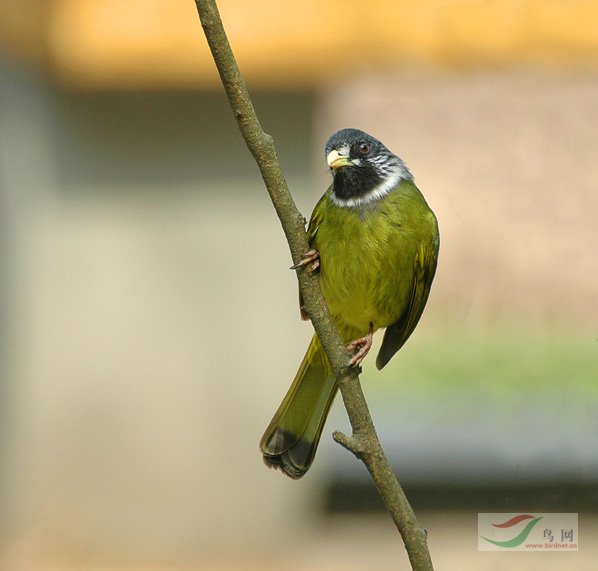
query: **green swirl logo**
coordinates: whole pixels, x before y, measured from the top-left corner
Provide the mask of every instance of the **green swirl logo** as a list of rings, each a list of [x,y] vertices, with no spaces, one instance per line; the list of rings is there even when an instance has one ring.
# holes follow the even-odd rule
[[[516,536],[509,540],[503,541],[498,541],[490,539],[480,535],[481,538],[490,543],[503,548],[512,548],[521,545],[529,536],[532,530],[543,517],[535,517],[529,514],[522,514],[514,517],[505,522],[491,525],[497,528],[513,528],[522,522],[527,521],[525,526]]]

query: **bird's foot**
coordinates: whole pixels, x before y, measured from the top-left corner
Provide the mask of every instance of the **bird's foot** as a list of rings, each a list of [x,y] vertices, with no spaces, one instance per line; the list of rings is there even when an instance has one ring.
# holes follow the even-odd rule
[[[355,367],[359,366],[371,349],[373,340],[373,324],[370,322],[369,331],[367,335],[351,342],[347,347],[348,350],[356,352],[349,362],[351,367]]]
[[[301,261],[290,268],[294,270],[310,265],[309,270],[311,273],[320,267],[320,257],[318,251],[314,249],[304,254]]]

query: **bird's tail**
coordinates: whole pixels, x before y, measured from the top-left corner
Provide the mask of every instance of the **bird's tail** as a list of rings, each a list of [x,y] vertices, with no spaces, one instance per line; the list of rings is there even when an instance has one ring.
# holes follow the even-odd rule
[[[298,479],[304,475],[313,461],[323,428],[329,411],[337,391],[334,377],[317,335],[314,336],[292,384],[261,439],[260,446],[266,465],[280,469],[291,478]]]

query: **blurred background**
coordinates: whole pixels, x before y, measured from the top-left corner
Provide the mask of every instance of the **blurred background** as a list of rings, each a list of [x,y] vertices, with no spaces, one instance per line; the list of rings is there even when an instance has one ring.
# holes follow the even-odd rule
[[[245,148],[220,86],[192,0],[1,0],[0,35],[0,568],[5,570],[406,569],[408,565],[399,536],[383,512],[363,466],[330,439],[333,429],[350,429],[339,400],[327,425],[315,464],[304,480],[294,482],[264,467],[256,445],[294,375],[311,335],[311,326],[299,320],[296,282],[285,240],[252,158]],[[598,223],[598,6],[591,0],[316,1],[289,2],[220,0],[221,14],[265,131],[272,135],[297,204],[306,217],[330,181],[322,151],[329,134],[342,127],[358,127],[375,135],[405,160],[440,221],[441,259],[427,310],[412,339],[381,373],[368,358],[361,378],[382,441],[427,533],[437,569],[594,569],[598,550]],[[496,512],[580,512],[579,553],[477,553],[477,512]]]

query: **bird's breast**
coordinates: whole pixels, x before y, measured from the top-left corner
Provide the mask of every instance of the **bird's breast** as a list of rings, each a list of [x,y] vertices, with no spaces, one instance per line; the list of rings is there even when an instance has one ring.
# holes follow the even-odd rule
[[[320,276],[322,289],[331,313],[344,335],[349,338],[366,334],[371,322],[376,329],[385,327],[397,321],[409,300],[413,259],[408,237],[408,229],[401,223],[398,213],[378,208],[364,210],[329,207],[318,229],[313,244],[320,254],[321,266]]]

